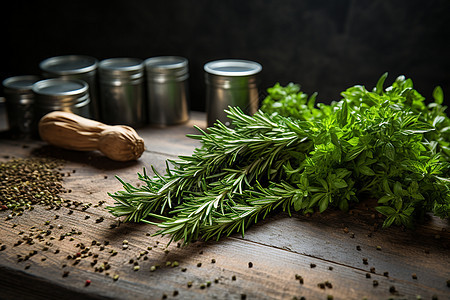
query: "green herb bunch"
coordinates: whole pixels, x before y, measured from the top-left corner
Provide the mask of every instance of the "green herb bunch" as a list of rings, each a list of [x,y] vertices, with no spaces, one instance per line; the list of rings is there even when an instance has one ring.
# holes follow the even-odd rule
[[[450,213],[450,141],[450,121],[445,112],[442,89],[438,86],[433,92],[434,102],[426,105],[425,100],[413,87],[412,81],[400,75],[389,88],[383,88],[387,74],[383,74],[372,92],[358,85],[344,91],[342,100],[328,105],[315,103],[316,93],[310,97],[300,91],[299,85],[291,84],[284,87],[278,84],[268,90],[269,95],[264,100],[260,110],[252,116],[245,115],[239,108],[230,107],[228,113],[232,126],[228,127],[219,122],[205,131],[198,128],[200,134],[189,136],[201,141],[201,146],[195,149],[191,156],[180,156],[178,160],[167,161],[166,174],[147,175],[146,170],[137,176],[145,185],[135,187],[121,180],[124,190],[110,194],[116,201],[115,206],[107,207],[115,216],[127,216],[126,221],[145,222],[158,226],[160,235],[170,234],[173,240],[188,243],[199,238],[207,239],[216,238],[236,232],[244,233],[249,226],[276,209],[280,209],[291,214],[293,210],[308,213],[316,211],[322,212],[331,207],[347,211],[351,203],[370,197],[377,197],[379,205],[376,209],[386,217],[383,225],[387,227],[393,224],[411,227],[426,213],[431,212],[442,218],[448,218]]]

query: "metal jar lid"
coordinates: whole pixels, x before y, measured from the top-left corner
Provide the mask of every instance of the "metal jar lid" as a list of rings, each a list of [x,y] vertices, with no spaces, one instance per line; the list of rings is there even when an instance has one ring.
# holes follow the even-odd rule
[[[204,65],[204,69],[206,73],[206,84],[209,85],[224,89],[236,89],[247,88],[250,86],[256,85],[257,80],[256,75],[262,70],[262,66],[258,63],[252,61],[233,59],[224,59],[210,62]]]
[[[6,79],[2,82],[3,88],[4,86],[5,93],[24,94],[28,93],[32,93],[32,87],[34,83],[40,80],[41,79],[37,76],[33,75],[25,75],[21,76],[18,76],[10,77]]]
[[[84,101],[88,93],[88,84],[81,80],[70,80],[58,78],[52,79],[47,79],[39,81],[34,84],[32,89],[35,94],[39,96],[37,99],[38,104],[42,104],[46,103],[51,104],[56,102],[69,104]]]
[[[189,77],[188,70],[188,60],[185,58],[177,56],[160,56],[156,57],[149,58],[145,60],[145,66],[148,78],[148,80],[152,81],[163,82],[169,80],[183,81]]]
[[[262,66],[258,63],[252,61],[233,59],[225,59],[223,60],[219,60],[210,62],[204,65],[204,69],[207,73],[219,76],[250,76],[254,75],[258,73],[262,70]]]
[[[144,69],[143,60],[136,58],[111,58],[100,61],[99,66],[99,76],[101,81],[118,80],[132,80],[142,78],[144,74]]]
[[[49,74],[60,75],[69,75],[82,74],[96,71],[98,64],[98,59],[89,56],[79,55],[65,55],[63,56],[58,56],[49,58],[41,62],[39,66],[42,71]]]

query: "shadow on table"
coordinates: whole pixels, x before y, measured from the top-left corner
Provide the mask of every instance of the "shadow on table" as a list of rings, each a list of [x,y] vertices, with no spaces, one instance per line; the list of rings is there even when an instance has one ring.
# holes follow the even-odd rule
[[[112,160],[108,158],[102,154],[98,151],[80,151],[68,150],[53,146],[49,145],[43,145],[43,146],[33,149],[31,153],[32,156],[46,157],[68,161],[70,162],[88,165],[98,169],[107,170],[114,170],[131,167],[140,163],[137,161],[133,161],[121,162]]]

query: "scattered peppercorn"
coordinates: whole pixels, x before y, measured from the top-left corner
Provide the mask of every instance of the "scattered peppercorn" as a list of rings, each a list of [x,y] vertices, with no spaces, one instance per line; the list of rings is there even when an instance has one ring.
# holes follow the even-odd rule
[[[253,263],[251,262],[249,262],[248,265],[249,268],[252,268],[253,267]]]
[[[298,274],[295,275],[296,280],[299,280],[299,283],[302,284],[304,283],[304,281],[303,277]]]
[[[59,194],[65,191],[61,183],[63,175],[57,170],[63,163],[62,161],[48,158],[20,158],[0,163],[0,176],[2,180],[0,187],[1,210],[10,209],[12,210],[22,208],[32,209],[34,204],[40,204],[52,208],[61,206],[62,200]],[[7,219],[12,219],[13,215],[8,215]]]
[[[310,264],[310,268],[315,268],[316,266],[316,264],[312,263]]]

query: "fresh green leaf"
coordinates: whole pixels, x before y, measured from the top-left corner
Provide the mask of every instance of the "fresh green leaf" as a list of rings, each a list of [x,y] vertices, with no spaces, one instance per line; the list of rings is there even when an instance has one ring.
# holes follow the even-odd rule
[[[435,101],[436,104],[442,105],[443,103],[444,96],[443,95],[443,91],[441,87],[440,86],[436,86],[433,92],[433,97]]]
[[[333,184],[336,188],[340,188],[339,189],[348,187],[348,186],[347,182],[343,179],[339,178],[335,178],[337,179],[334,179]]]
[[[392,161],[396,160],[395,159],[395,149],[394,145],[390,142],[387,142],[384,146],[383,151],[385,156]]]
[[[376,85],[376,86],[375,90],[377,94],[382,95],[383,93],[383,86],[386,79],[388,75],[387,71],[386,73],[383,74],[378,81]]]
[[[386,216],[390,216],[396,213],[396,210],[393,208],[389,206],[379,206],[375,208],[378,212]]]
[[[360,170],[361,174],[368,176],[374,176],[375,174],[375,172],[369,167],[365,165],[359,167],[359,172]]]

